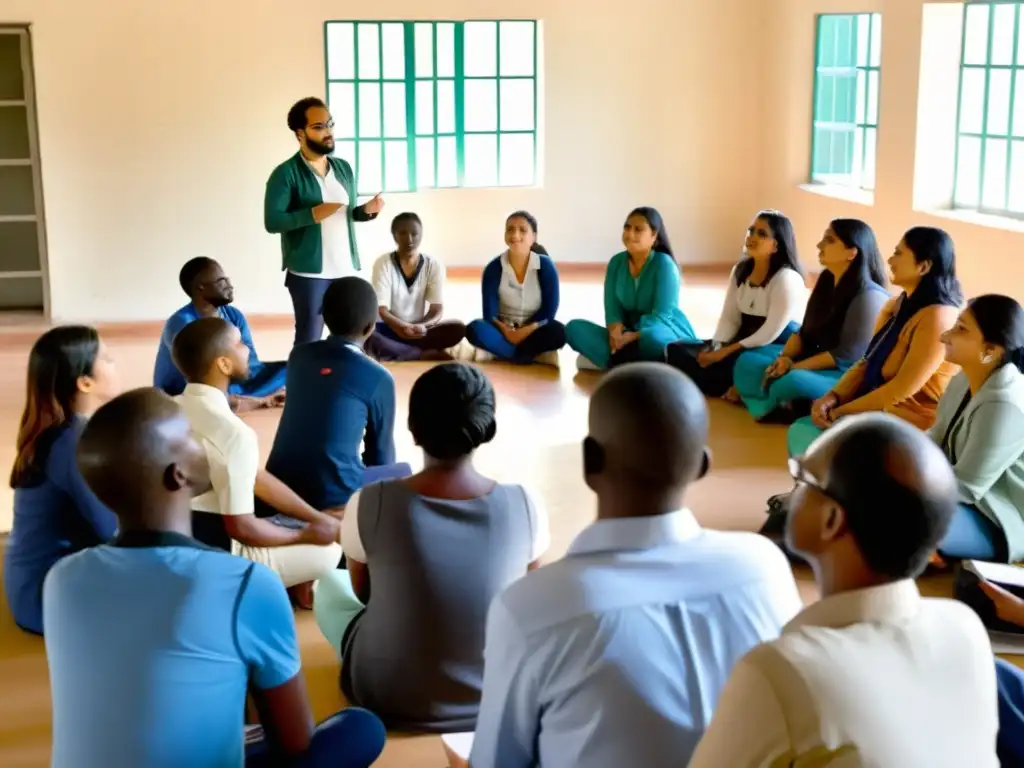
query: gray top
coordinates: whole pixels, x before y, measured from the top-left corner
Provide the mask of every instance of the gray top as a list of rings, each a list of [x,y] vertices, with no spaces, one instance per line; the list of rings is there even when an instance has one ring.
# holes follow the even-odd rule
[[[361,491],[357,509],[359,533],[370,574],[372,597],[343,642],[342,688],[351,702],[376,712],[389,728],[438,732],[474,730],[482,690],[486,620],[491,600],[512,582],[525,575],[535,556],[535,542],[540,540],[538,516],[522,486],[497,484],[489,494],[469,501],[426,498],[412,492],[404,481],[372,484]]]
[[[887,291],[876,283],[871,282],[851,301],[844,318],[837,348],[830,351],[839,368],[845,369],[863,357],[874,334],[874,329],[879,313],[890,297]]]

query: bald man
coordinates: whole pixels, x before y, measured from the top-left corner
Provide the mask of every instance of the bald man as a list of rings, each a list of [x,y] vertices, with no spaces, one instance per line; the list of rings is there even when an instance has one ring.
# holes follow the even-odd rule
[[[86,427],[78,446],[78,465],[90,489],[119,517],[119,535],[110,543],[67,557],[46,576],[43,599],[53,706],[53,767],[182,766],[197,768],[286,765],[370,765],[383,749],[384,729],[377,717],[360,709],[340,712],[314,732],[302,674],[293,613],[281,582],[268,568],[205,546],[191,538],[191,499],[211,487],[206,458],[180,406],[156,388],[127,392],[99,409]],[[251,690],[268,738],[246,744],[242,720],[247,690]]]
[[[790,500],[787,545],[811,563],[822,597],[786,626],[780,639],[757,648],[737,664],[691,767],[804,765],[954,768],[996,768],[997,689],[989,639],[979,619],[967,606],[948,599],[922,599],[914,580],[924,569],[955,513],[958,495],[955,477],[941,450],[925,433],[890,415],[870,414],[846,418],[819,438],[801,459],[789,459],[797,486]]]
[[[520,579],[492,602],[487,625],[483,695],[471,757],[473,768],[536,766],[648,767],[685,765],[708,721],[732,665],[755,644],[774,637],[801,605],[788,563],[775,546],[757,534],[704,531],[684,504],[688,487],[708,473],[710,456],[707,445],[708,419],[704,397],[686,376],[661,363],[639,363],[618,368],[603,379],[590,401],[589,434],[583,444],[584,479],[597,496],[598,519],[575,539],[566,557]]]

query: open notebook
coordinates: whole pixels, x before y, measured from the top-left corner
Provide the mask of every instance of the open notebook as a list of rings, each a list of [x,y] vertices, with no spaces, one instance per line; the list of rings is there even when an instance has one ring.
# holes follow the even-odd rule
[[[445,734],[441,737],[446,748],[453,754],[464,760],[468,761],[472,748],[474,737],[474,732],[463,733]]]

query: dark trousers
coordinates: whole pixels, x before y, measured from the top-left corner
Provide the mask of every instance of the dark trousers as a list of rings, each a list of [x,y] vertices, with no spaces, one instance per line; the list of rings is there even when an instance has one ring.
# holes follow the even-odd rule
[[[324,324],[322,313],[323,297],[332,279],[301,277],[287,271],[285,283],[292,300],[295,319],[295,328],[294,345],[321,340]]]
[[[528,336],[517,346],[512,345],[492,322],[484,320],[473,320],[466,329],[466,337],[472,346],[489,352],[500,359],[518,363],[530,363],[542,354],[560,349],[565,345],[565,329],[561,322],[551,321],[539,327]]]
[[[309,749],[304,756],[288,764],[300,768],[367,768],[373,764],[382,752],[385,745],[386,731],[382,721],[374,714],[361,708],[348,708],[333,715],[318,725],[313,734]],[[245,768],[271,768],[283,764],[271,754],[264,739],[258,738],[251,740],[247,738]]]
[[[997,750],[1002,766],[1024,766],[1024,671],[1004,660],[995,658],[999,714],[999,727],[997,743]]]
[[[375,331],[365,345],[366,354],[380,361],[392,361],[401,362],[421,359],[424,352],[445,350],[457,345],[466,336],[466,326],[459,320],[444,320],[427,329],[427,334],[423,338],[411,339],[401,338],[392,328],[382,321],[377,322]]]

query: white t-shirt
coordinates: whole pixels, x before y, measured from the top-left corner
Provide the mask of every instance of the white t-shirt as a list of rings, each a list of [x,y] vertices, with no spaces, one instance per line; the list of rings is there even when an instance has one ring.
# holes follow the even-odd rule
[[[356,491],[347,502],[341,530],[342,549],[347,558],[366,563],[366,554],[360,536],[358,522],[358,509],[360,492]],[[537,524],[534,531],[531,553],[531,562],[537,560],[546,552],[550,545],[549,517],[545,508],[538,496],[524,487],[523,490],[528,504],[533,513]]]
[[[358,274],[352,263],[352,253],[348,227],[347,210],[341,210],[320,222],[322,245],[322,270],[318,273],[304,273],[291,271],[298,276],[326,279],[333,279]],[[349,197],[346,189],[338,180],[329,164],[328,173],[324,178],[311,166],[314,175],[320,187],[323,202],[340,203],[349,207],[354,203]]]
[[[445,278],[445,268],[439,261],[425,254],[421,254],[421,262],[410,286],[407,282],[404,274],[396,261],[395,253],[388,253],[379,257],[373,265],[371,281],[377,295],[379,305],[385,307],[398,318],[406,322],[413,323],[420,322],[426,314],[428,306],[443,304],[443,289]]]
[[[773,343],[791,322],[801,323],[808,298],[808,291],[803,277],[793,269],[785,268],[779,270],[766,285],[754,286],[747,281],[736,286],[735,266],[730,274],[723,308],[712,340],[723,343],[729,342],[740,329],[743,314],[764,317],[764,324],[755,333],[739,342],[744,348],[755,348]]]

